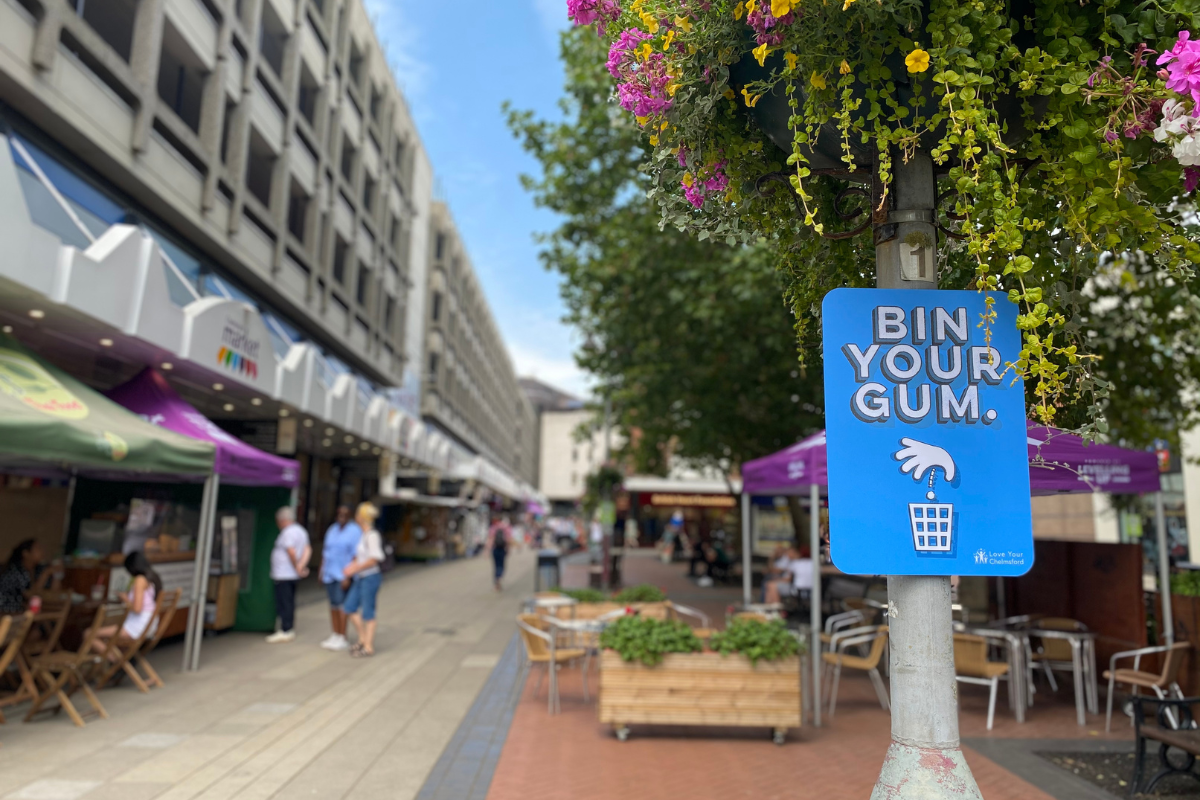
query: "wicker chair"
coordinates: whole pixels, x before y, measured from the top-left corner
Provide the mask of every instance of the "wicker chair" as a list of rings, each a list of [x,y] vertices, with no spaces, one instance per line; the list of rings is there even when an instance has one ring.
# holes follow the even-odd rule
[[[1105,671],[1102,676],[1109,681],[1106,717],[1106,732],[1111,731],[1111,720],[1116,684],[1120,683],[1132,686],[1135,694],[1142,688],[1153,690],[1159,699],[1165,699],[1171,696],[1182,699],[1183,693],[1177,682],[1177,676],[1182,663],[1183,656],[1192,648],[1189,642],[1178,642],[1171,646],[1150,647],[1115,653],[1110,660],[1110,669]],[[1140,661],[1143,656],[1161,653],[1165,655],[1162,673],[1158,674],[1140,671]],[[1117,669],[1117,661],[1133,658],[1133,667],[1128,669]],[[1174,713],[1170,708],[1167,713]]]
[[[834,643],[835,651],[823,653],[821,657],[827,668],[833,668],[833,680],[827,683],[829,691],[829,703],[828,715],[831,720],[835,713],[841,672],[843,668],[855,669],[867,672],[872,682],[882,707],[886,711],[890,711],[890,704],[886,688],[878,669],[888,640],[888,625],[871,627],[858,634],[839,639]],[[870,642],[870,649],[864,657],[846,654],[846,648],[862,645]]]
[[[547,620],[532,614],[522,614],[517,619],[518,629],[525,647],[527,656],[527,665],[541,664],[546,672],[540,675],[534,691],[536,696],[545,674],[549,674],[548,710],[552,715],[561,711],[557,677],[557,672],[561,664],[586,657],[588,651],[584,648],[559,648],[557,642],[558,638]],[[587,681],[587,670],[583,671],[583,684],[585,701],[589,699]]]
[[[956,633],[954,637],[954,654],[956,678],[958,682],[990,686],[987,722],[987,729],[992,730],[993,726],[998,684],[1001,677],[1007,676],[1010,666],[1006,663],[989,661],[987,657],[988,640],[981,636]]]

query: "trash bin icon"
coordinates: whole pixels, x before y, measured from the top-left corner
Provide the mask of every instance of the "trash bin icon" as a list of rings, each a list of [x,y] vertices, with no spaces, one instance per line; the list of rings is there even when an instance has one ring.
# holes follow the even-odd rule
[[[909,514],[914,546],[917,552],[936,553],[950,553],[953,548],[953,503],[922,502],[909,504]]]

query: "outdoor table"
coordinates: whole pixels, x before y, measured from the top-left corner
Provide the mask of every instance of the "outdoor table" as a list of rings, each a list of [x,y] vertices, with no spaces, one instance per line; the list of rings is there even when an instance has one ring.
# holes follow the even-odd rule
[[[1026,706],[1032,702],[1026,669],[1026,639],[1017,632],[998,628],[966,626],[958,623],[955,628],[969,634],[980,636],[1003,645],[1007,653],[1009,669],[1008,689],[1010,706],[1018,723],[1024,723]]]
[[[534,597],[527,600],[526,603],[527,608],[534,609],[544,609],[552,611],[565,607],[571,607],[573,619],[576,611],[574,607],[578,605],[578,601],[570,597],[563,595],[552,596]]]
[[[1085,710],[1093,714],[1098,714],[1098,688],[1095,658],[1095,639],[1097,635],[1094,631],[1064,631],[1045,629],[1034,627],[1024,632],[1031,637],[1060,639],[1068,641],[1072,649],[1072,663],[1077,713],[1077,721],[1080,726],[1086,725]]]

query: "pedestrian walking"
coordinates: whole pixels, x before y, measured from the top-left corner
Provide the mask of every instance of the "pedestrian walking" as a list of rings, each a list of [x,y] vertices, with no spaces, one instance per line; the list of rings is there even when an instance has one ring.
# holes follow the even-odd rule
[[[355,519],[362,532],[353,561],[344,568],[343,576],[352,580],[345,602],[345,611],[357,634],[357,643],[349,649],[351,656],[357,658],[373,656],[376,627],[376,602],[382,579],[381,564],[385,558],[381,536],[375,528],[375,522],[380,512],[372,503],[364,502],[356,508]]]
[[[503,577],[510,543],[510,532],[507,521],[499,517],[492,525],[490,546],[494,565],[494,585],[497,592],[502,590],[501,582]]]
[[[298,581],[309,574],[308,566],[312,553],[308,532],[295,521],[295,510],[286,505],[276,512],[276,524],[280,530],[270,556],[270,575],[275,587],[276,612],[279,619],[279,629],[265,640],[270,643],[285,643],[295,640],[294,624],[296,592]]]
[[[346,635],[347,617],[344,609],[347,592],[351,585],[351,579],[344,576],[344,570],[355,558],[362,536],[362,528],[352,519],[350,506],[344,505],[338,507],[335,521],[328,529],[324,537],[320,577],[326,589],[330,607],[332,633],[320,646],[331,651],[344,651],[350,648]]]

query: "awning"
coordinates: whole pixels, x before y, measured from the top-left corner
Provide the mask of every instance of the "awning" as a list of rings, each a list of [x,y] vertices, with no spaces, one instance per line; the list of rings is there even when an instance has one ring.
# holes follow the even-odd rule
[[[147,368],[132,379],[108,392],[108,397],[152,424],[201,441],[211,442],[216,448],[215,470],[224,483],[243,486],[269,486],[294,487],[299,483],[300,466],[297,461],[264,452],[227,433],[178,396],[163,376],[153,368]]]
[[[12,468],[31,466],[35,468],[55,467],[63,471],[97,475],[136,473],[197,480],[213,472],[214,446],[154,426],[21,347],[13,338],[0,334],[0,464]]]

